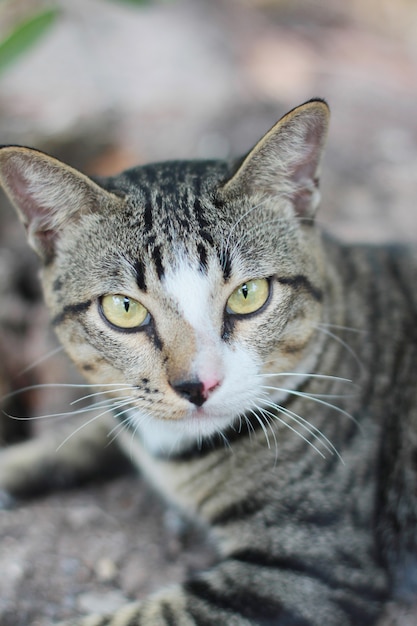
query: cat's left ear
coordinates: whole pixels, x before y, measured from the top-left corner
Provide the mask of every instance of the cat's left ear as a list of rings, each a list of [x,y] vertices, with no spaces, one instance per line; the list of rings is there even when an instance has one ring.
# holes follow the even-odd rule
[[[84,213],[95,211],[105,204],[121,200],[102,188],[86,176],[71,167],[44,153],[33,149],[17,146],[5,146],[0,148],[0,184],[10,199],[26,229],[29,243],[45,262],[53,257],[56,244],[65,223]]]
[[[287,198],[292,204],[297,215],[301,217],[313,217],[319,204],[320,196],[318,187],[320,163],[327,134],[330,114],[328,105],[322,100],[312,100],[289,112],[261,139],[243,160],[236,172],[220,191],[226,195],[237,197],[241,195],[256,197],[279,196]]]

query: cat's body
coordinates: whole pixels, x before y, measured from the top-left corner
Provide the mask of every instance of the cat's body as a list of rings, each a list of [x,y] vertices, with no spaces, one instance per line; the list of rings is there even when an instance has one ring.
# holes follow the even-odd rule
[[[164,496],[208,526],[219,545],[219,561],[213,568],[174,588],[127,607],[110,618],[73,621],[78,626],[202,626],[216,624],[278,626],[366,626],[376,623],[385,601],[394,594],[411,599],[417,588],[417,298],[414,288],[417,277],[417,250],[391,246],[346,246],[318,233],[313,219],[317,204],[317,172],[329,114],[323,101],[312,101],[285,116],[241,163],[179,162],[151,165],[96,183],[45,155],[21,147],[0,149],[0,177],[29,231],[29,240],[44,260],[43,281],[45,296],[59,337],[74,361],[97,388],[103,412],[109,409],[108,397],[114,396],[112,410],[120,425],[117,440]],[[14,495],[37,487],[54,464],[75,475],[92,471],[97,453],[104,467],[108,428],[97,422],[97,434],[84,444],[73,439],[54,457],[35,441],[5,452],[0,459],[0,486]]]

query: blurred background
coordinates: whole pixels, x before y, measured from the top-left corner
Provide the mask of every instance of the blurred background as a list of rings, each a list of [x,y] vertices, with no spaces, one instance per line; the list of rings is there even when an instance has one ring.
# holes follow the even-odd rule
[[[89,174],[109,174],[146,161],[177,158],[222,157],[246,152],[283,113],[313,96],[324,97],[331,105],[332,121],[322,180],[323,201],[319,221],[341,238],[379,241],[389,239],[417,241],[417,3],[413,0],[127,0],[0,0],[0,144],[30,145],[46,151]],[[23,231],[3,195],[0,199],[0,397],[3,410],[13,415],[29,416],[65,410],[72,397],[61,391],[35,391],[10,397],[13,391],[27,385],[78,380],[66,359],[59,352],[44,361],[43,357],[57,348],[40,297],[35,256],[27,249]],[[0,622],[16,626],[17,588],[29,578],[27,564],[34,556],[35,545],[27,544],[19,573],[3,577],[8,587],[0,591]],[[0,442],[7,443],[28,435],[28,422],[0,418]],[[12,541],[2,563],[0,543],[0,568],[8,567],[17,545],[10,539],[11,527],[24,527],[24,518],[2,518],[0,534]],[[36,579],[25,591],[33,606],[21,609],[21,625],[35,619],[37,605],[44,605],[45,588],[35,594]],[[50,537],[51,550],[58,550]]]

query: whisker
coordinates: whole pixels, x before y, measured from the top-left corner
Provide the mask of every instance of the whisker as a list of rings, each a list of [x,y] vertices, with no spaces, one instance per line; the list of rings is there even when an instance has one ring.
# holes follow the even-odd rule
[[[99,392],[92,393],[87,395],[85,395],[71,402],[71,405],[73,405],[80,402],[91,398],[96,397],[101,395],[110,394],[114,392],[114,389],[108,389],[103,391]],[[132,386],[127,386],[116,389],[118,392],[125,391],[133,391],[131,390],[135,388]]]
[[[103,411],[97,415],[93,416],[93,417],[82,424],[69,434],[59,445],[56,450],[56,453],[73,437],[79,432],[92,423],[101,417],[111,412],[115,408],[113,403]],[[120,409],[120,404],[119,407]]]
[[[319,397],[317,397],[308,393],[284,388],[268,386],[262,386],[263,389],[279,391],[282,392],[299,397],[301,397],[308,400],[309,399],[320,404],[332,409],[344,415],[354,422],[359,428],[360,426],[356,419],[348,412],[334,404],[328,402]]]
[[[266,377],[264,378],[273,377],[289,377],[289,376],[305,378],[313,378],[325,380],[332,380],[341,382],[345,382],[357,386],[352,380],[348,378],[322,374],[313,374],[298,372],[278,372],[276,373],[269,373],[265,374],[261,373],[256,375],[259,377]]]
[[[239,422],[237,430],[237,431],[239,435],[242,431],[243,424],[242,417],[243,417],[241,413],[237,416],[238,423]],[[232,424],[233,429],[236,431],[236,430]]]
[[[22,375],[30,371],[56,354],[64,350],[63,346],[59,346],[38,358],[36,360],[19,372],[19,375]]]
[[[284,426],[293,432],[309,445],[324,459],[326,458],[324,453],[314,444],[306,437],[290,424],[283,419],[278,415],[273,413],[266,409],[263,410],[274,419],[281,423]],[[283,412],[285,415],[285,410]]]
[[[265,398],[264,403],[268,406],[284,414],[297,423],[324,446],[330,454],[336,454],[339,459],[344,463],[343,459],[335,446],[320,429],[297,413],[283,406],[267,400]]]
[[[218,436],[219,436],[222,438],[225,448],[226,448],[232,453],[234,452],[233,448],[230,443],[228,439],[225,434],[220,430],[222,429],[218,429],[216,432]]]
[[[81,408],[76,410],[64,412],[46,414],[42,415],[34,416],[15,416],[7,413],[3,411],[4,415],[11,419],[18,421],[25,421],[49,419],[56,418],[60,419],[61,418],[70,417],[97,410],[97,408],[94,404],[90,406]],[[108,405],[109,407],[113,407],[113,403]]]
[[[254,435],[255,431],[253,424],[252,425],[251,421],[245,412],[243,412],[238,415],[239,421],[239,426],[243,426],[242,419],[243,419],[245,424],[247,428],[249,439],[250,440],[252,439],[252,435],[253,433]],[[255,409],[257,408],[255,403]]]
[[[111,406],[112,404],[116,407],[118,403],[126,401],[129,398],[126,396],[115,396],[117,397],[106,398],[102,400],[98,401],[94,401],[93,403],[88,405],[94,408],[100,408],[104,406]]]
[[[267,430],[262,420],[255,410],[249,409],[249,411],[255,418],[258,422],[265,436],[266,441],[269,449],[271,448]]]
[[[129,415],[128,415],[132,408],[133,407],[129,407],[122,410],[124,411],[114,412],[114,418],[120,420],[121,416],[127,415],[128,417],[124,418],[115,425],[109,432],[107,436],[109,437],[109,441],[107,445],[109,445],[114,442],[124,429],[128,430]]]
[[[134,450],[133,446],[137,438],[137,433],[140,427],[144,423],[149,422],[151,418],[147,414],[140,412],[135,414],[136,421],[134,429],[133,428],[130,443],[130,458],[134,466],[135,465],[134,454]],[[128,420],[130,419],[128,416]]]
[[[194,434],[197,440],[197,446],[198,450],[201,450],[202,446],[203,437],[202,436],[201,429],[199,425],[197,425],[197,430]],[[170,456],[172,453],[174,448],[171,445]],[[176,440],[175,444],[176,446],[178,442]]]
[[[79,432],[102,416],[109,412],[110,411],[104,411],[103,413],[94,416],[86,422],[82,424],[73,431],[60,443],[56,449],[56,452],[60,452],[58,451],[72,438]]]
[[[319,324],[316,327],[319,331],[335,340],[338,343],[350,354],[358,366],[361,372],[365,369],[363,364],[354,350],[350,347],[348,343],[343,340],[337,335],[326,328]]]
[[[258,407],[258,409],[261,414],[263,418],[266,422],[273,437],[275,445],[275,463],[277,462],[278,454],[278,445],[275,433],[275,431],[272,424],[273,424],[272,417],[270,420],[270,416],[266,413],[266,410],[262,407]],[[269,442],[268,443],[268,447],[270,447]]]
[[[320,328],[322,327],[327,328],[332,328],[336,330],[346,331],[349,332],[361,334],[367,334],[367,331],[364,329],[360,329],[352,327],[342,325],[327,323],[322,322],[316,325]]]
[[[4,401],[12,398],[28,391],[38,390],[53,389],[85,389],[101,387],[111,387],[115,388],[120,387],[125,387],[127,383],[99,383],[95,384],[85,383],[41,383],[23,387],[2,396],[1,400]]]
[[[321,398],[340,399],[354,397],[358,395],[355,393],[346,394],[348,393],[339,394],[317,393],[308,392],[308,396],[312,398]],[[279,388],[270,387],[262,386],[265,388],[272,389],[276,389],[278,390]],[[292,390],[288,389],[285,391],[289,392]]]
[[[2,412],[9,418],[18,421],[32,421],[48,419],[62,419],[72,417],[99,410],[105,409],[104,414],[116,408],[123,406],[126,401],[126,398],[122,397],[119,399],[112,399],[110,403],[108,400],[77,409],[76,410],[46,414],[35,416],[16,416]]]

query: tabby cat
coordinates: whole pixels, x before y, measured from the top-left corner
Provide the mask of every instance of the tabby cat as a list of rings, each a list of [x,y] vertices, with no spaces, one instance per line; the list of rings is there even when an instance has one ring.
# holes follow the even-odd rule
[[[10,145],[0,149],[0,179],[26,228],[29,242],[43,260],[42,284],[54,327],[67,352],[94,387],[100,405],[118,421],[117,440],[164,497],[205,524],[218,544],[218,564],[178,586],[126,606],[112,615],[73,619],[71,626],[252,626],[369,626],[376,623],[388,598],[413,599],[417,586],[417,249],[398,246],[345,245],[319,232],[314,219],[319,202],[318,173],[330,115],[325,101],[312,100],[286,114],[243,159],[232,161],[174,161],[136,167],[114,177],[93,180],[39,151]],[[99,419],[94,434],[81,432],[56,454],[37,440],[9,448],[0,456],[0,485],[5,493],[16,496],[38,489],[56,476],[73,480],[110,466],[108,432],[115,428]]]

